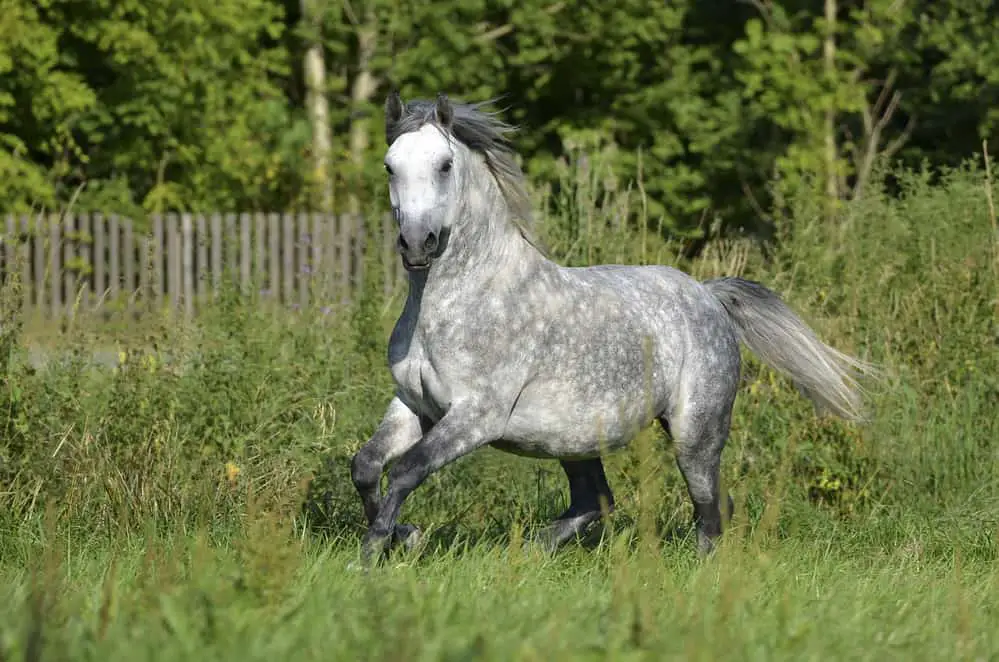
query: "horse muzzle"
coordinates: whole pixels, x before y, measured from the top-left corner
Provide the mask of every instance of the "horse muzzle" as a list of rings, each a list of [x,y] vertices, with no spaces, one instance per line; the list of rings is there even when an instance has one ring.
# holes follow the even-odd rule
[[[397,243],[397,247],[401,255],[404,267],[409,271],[423,271],[429,269],[434,259],[438,257],[443,247],[439,234],[423,226],[414,228],[405,228],[400,232]]]

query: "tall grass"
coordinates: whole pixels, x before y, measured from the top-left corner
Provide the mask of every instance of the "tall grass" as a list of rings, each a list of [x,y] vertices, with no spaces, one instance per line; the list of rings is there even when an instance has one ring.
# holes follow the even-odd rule
[[[685,490],[666,443],[655,429],[606,462],[618,509],[600,539],[549,557],[518,545],[524,534],[564,509],[568,491],[558,465],[483,450],[434,475],[408,501],[402,517],[425,528],[428,545],[366,575],[347,572],[364,525],[359,503],[349,480],[348,459],[371,432],[392,392],[383,350],[402,298],[384,299],[375,262],[352,309],[275,312],[231,292],[193,323],[152,320],[139,335],[109,335],[83,321],[64,342],[69,351],[37,370],[25,360],[32,333],[18,324],[16,282],[0,295],[0,659],[263,659],[283,655],[306,659],[657,659],[913,659],[989,659],[999,654],[999,328],[995,261],[999,252],[983,171],[970,164],[935,181],[918,172],[891,173],[902,193],[895,199],[877,191],[844,206],[836,224],[826,223],[821,199],[797,198],[775,220],[778,244],[766,252],[749,240],[715,241],[696,261],[680,260],[678,246],[661,238],[655,219],[626,219],[622,196],[642,196],[641,186],[621,191],[598,161],[568,171],[563,187],[547,194],[541,234],[553,257],[565,263],[617,262],[674,264],[702,278],[725,274],[753,277],[776,289],[835,346],[885,366],[889,377],[873,393],[876,416],[867,428],[818,417],[793,387],[747,355],[723,480],[737,502],[733,523],[716,558],[700,563],[682,527],[691,517]],[[111,342],[128,353],[116,369],[93,365],[87,353]]]

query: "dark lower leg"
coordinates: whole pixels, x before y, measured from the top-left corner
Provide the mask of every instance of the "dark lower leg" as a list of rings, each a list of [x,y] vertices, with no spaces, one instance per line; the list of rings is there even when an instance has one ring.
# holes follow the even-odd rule
[[[588,527],[599,519],[604,511],[611,512],[614,507],[614,497],[607,482],[601,458],[575,461],[559,461],[569,481],[570,495],[570,507],[541,533],[540,539],[553,549],[585,533]]]
[[[570,493],[570,505],[568,510],[561,515],[559,519],[601,510],[605,507],[609,510],[613,509],[614,499],[606,478],[602,461],[599,457],[593,459],[573,461],[559,461],[565,472],[569,483]]]
[[[689,454],[679,453],[677,460],[678,465],[687,485],[694,512],[694,523],[697,531],[699,551],[703,554],[711,552],[714,548],[716,540],[721,536],[723,523],[720,494],[719,461],[711,454]],[[726,518],[730,517],[732,509],[732,497],[727,497]]]

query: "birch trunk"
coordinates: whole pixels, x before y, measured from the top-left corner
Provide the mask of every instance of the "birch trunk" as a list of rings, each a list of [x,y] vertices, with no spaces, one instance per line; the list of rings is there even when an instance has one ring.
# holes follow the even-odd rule
[[[334,207],[333,188],[330,170],[330,162],[332,147],[328,99],[326,95],[326,74],[325,59],[321,40],[317,37],[313,43],[309,45],[304,58],[304,77],[307,89],[307,106],[312,132],[312,147],[314,163],[314,176],[319,188],[319,204],[322,212],[331,213]],[[310,24],[317,34],[321,29],[321,13],[319,9],[319,0],[301,0],[303,20]]]
[[[836,137],[836,105],[835,100],[831,99],[825,113],[824,123],[825,145],[825,189],[827,209],[827,218],[832,219],[835,213],[835,209],[838,198],[837,163],[838,159]],[[836,68],[835,58],[836,52],[836,43],[835,39],[837,6],[835,0],[825,0],[824,4],[826,25],[826,33],[823,46],[824,66],[827,79],[831,84],[835,80]]]

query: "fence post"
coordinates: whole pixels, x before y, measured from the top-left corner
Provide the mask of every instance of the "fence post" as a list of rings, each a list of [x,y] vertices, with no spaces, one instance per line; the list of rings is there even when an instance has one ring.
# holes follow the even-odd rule
[[[107,292],[106,271],[108,263],[106,252],[107,252],[104,215],[96,212],[93,216],[93,251],[92,255],[93,279],[93,288],[97,305],[103,301]]]
[[[133,234],[133,220],[129,218],[121,218],[122,248],[124,275],[123,290],[126,296],[126,310],[131,310],[138,291],[135,280],[136,250]],[[145,262],[144,253],[140,265]]]
[[[152,267],[153,293],[153,299],[158,311],[162,309],[165,291],[164,290],[165,281],[164,272],[164,220],[161,214],[157,214],[153,216],[153,263]]]
[[[180,236],[179,219],[176,213],[168,213],[166,217],[167,249],[167,287],[171,314],[175,314],[179,311],[181,300],[182,278],[181,243]]]
[[[77,276],[75,280],[75,285],[81,306],[84,311],[89,310],[90,300],[90,276],[86,273],[93,266],[92,239],[90,228],[91,215],[87,213],[81,213],[76,216],[76,240]]]
[[[184,213],[181,217],[182,265],[182,280],[184,313],[189,317],[193,315],[194,295],[194,257],[193,234],[193,220],[190,214]]]
[[[56,319],[60,314],[62,306],[62,281],[61,254],[62,256],[61,220],[58,214],[53,213],[48,217],[49,227],[49,282],[51,294],[51,316]]]
[[[255,257],[252,274],[252,286],[262,289],[266,289],[266,274],[267,265],[265,261],[266,251],[266,216],[262,212],[255,215],[254,223],[255,227]]]
[[[235,251],[239,253],[238,277],[239,291],[246,297],[250,292],[252,254],[251,249],[252,227],[250,214],[242,213],[239,217],[239,232],[238,237],[233,233],[233,243]],[[234,257],[233,262],[233,276],[237,278],[236,261]]]
[[[345,304],[350,302],[350,293],[352,257],[351,252],[352,226],[354,222],[353,215],[343,213],[337,219],[337,249],[339,256],[340,271],[338,281],[339,286],[337,294]]]
[[[223,242],[222,225],[222,216],[216,213],[211,216],[210,226],[211,262],[211,268],[212,278],[211,287],[213,294],[212,299],[216,300],[219,296],[222,283],[222,246]]]
[[[312,266],[310,262],[310,248],[312,241],[309,230],[310,215],[304,213],[299,213],[296,236],[297,240],[297,269],[295,273],[296,286],[299,294],[298,299],[300,305],[303,309],[308,306],[310,299],[309,286],[311,282]]]
[[[63,258],[64,296],[67,315],[72,318],[75,311],[76,295],[75,279],[73,273],[74,268],[75,216],[71,213],[67,213],[64,217]]]
[[[281,261],[283,281],[282,302],[286,305],[290,305],[295,299],[294,287],[296,282],[294,278],[295,272],[294,266],[295,258],[294,242],[295,236],[295,218],[291,213],[286,213],[281,217],[282,235]]]
[[[268,214],[268,239],[269,253],[268,257],[270,270],[269,289],[271,296],[276,298],[279,302],[281,293],[280,272],[280,241],[279,230],[280,216],[275,213]]]
[[[109,291],[108,299],[111,301],[117,301],[121,288],[120,273],[121,275],[121,258],[122,252],[121,247],[119,218],[117,214],[111,214],[109,218],[109,270],[110,274]]]
[[[208,237],[206,227],[207,220],[204,214],[198,214],[196,221],[196,229],[194,240],[197,251],[197,257],[195,267],[196,279],[195,286],[197,307],[200,308],[205,305],[209,275],[208,250]]]
[[[25,214],[25,219],[32,228],[33,251],[34,257],[33,261],[35,298],[34,302],[38,312],[44,314],[46,302],[46,268],[47,262],[46,257],[47,225],[42,214],[37,214],[33,219]]]

